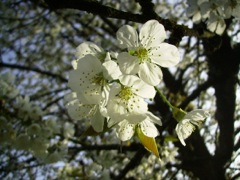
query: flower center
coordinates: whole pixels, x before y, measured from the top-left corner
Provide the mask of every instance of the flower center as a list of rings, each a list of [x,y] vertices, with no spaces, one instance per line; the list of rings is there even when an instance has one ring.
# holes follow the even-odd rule
[[[132,97],[133,93],[130,87],[128,87],[124,86],[121,90],[121,91],[118,95],[120,98],[127,101]]]
[[[134,56],[137,56],[140,64],[146,61],[146,62],[150,62],[150,59],[148,57],[148,53],[147,49],[141,47],[141,48],[138,49],[134,51],[135,50],[131,50],[129,53]]]
[[[100,73],[95,75],[92,81],[92,83],[102,86],[104,86],[106,84],[106,80],[105,80],[102,72]]]

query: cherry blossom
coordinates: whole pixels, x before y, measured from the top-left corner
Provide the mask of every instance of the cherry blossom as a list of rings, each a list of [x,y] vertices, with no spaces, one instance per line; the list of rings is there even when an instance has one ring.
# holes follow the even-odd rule
[[[185,146],[186,144],[184,140],[185,139],[189,137],[196,128],[196,127],[200,127],[200,126],[205,119],[209,116],[209,113],[207,111],[200,109],[196,109],[186,114],[183,118],[177,125],[175,129],[179,139],[181,143]]]
[[[120,48],[127,48],[129,52],[124,52],[120,53],[117,59],[121,70],[125,74],[138,74],[141,79],[145,82],[153,86],[158,85],[162,79],[162,72],[159,66],[166,67],[170,67],[176,65],[179,61],[179,53],[178,49],[174,46],[163,42],[166,38],[166,33],[164,27],[158,21],[154,20],[149,20],[144,24],[140,30],[139,35],[135,29],[129,25],[125,25],[120,28],[117,32],[117,37],[119,44]]]

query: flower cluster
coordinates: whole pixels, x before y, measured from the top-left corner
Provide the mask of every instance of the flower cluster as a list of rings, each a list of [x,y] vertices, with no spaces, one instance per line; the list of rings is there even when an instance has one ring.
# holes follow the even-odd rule
[[[73,135],[74,129],[72,124],[67,123],[61,124],[61,122],[58,122],[49,117],[43,120],[43,116],[47,113],[41,109],[41,107],[36,104],[27,96],[24,97],[20,96],[19,92],[15,84],[15,76],[10,72],[8,73],[0,74],[0,101],[2,102],[0,118],[0,143],[3,148],[10,148],[17,150],[23,150],[27,151],[36,157],[47,163],[52,163],[58,161],[66,156],[67,151],[67,138]],[[55,135],[60,133],[62,130],[65,137],[58,141],[59,140],[54,139]],[[15,116],[9,116],[13,114]]]
[[[140,129],[142,133],[146,136],[154,138],[159,134],[154,124],[162,125],[160,118],[152,114],[148,109],[148,104],[146,99],[153,99],[156,93],[154,86],[158,85],[162,79],[162,72],[159,66],[166,67],[174,66],[178,63],[180,58],[178,49],[174,46],[163,42],[167,36],[163,26],[157,20],[148,20],[142,27],[139,33],[132,27],[128,25],[124,25],[118,30],[116,34],[119,46],[123,51],[118,53],[116,52],[107,52],[95,44],[90,42],[84,42],[77,47],[76,60],[73,61],[73,71],[70,72],[68,85],[72,89],[72,93],[66,96],[68,112],[73,120],[89,119],[93,128],[97,132],[102,132],[106,123],[108,128],[115,127],[117,136],[120,140],[125,141],[132,138],[136,129]]]
[[[192,17],[193,22],[197,23],[201,21],[202,21],[206,22],[207,26],[207,28],[211,31],[216,33],[220,35],[225,31],[226,25],[224,19],[228,19],[232,17],[239,18],[240,16],[240,1],[238,0],[217,0],[219,1],[213,0],[188,0],[188,4],[189,6],[187,10],[187,14]]]
[[[8,72],[9,73],[5,73],[1,75],[0,76],[0,98],[13,98],[18,95],[19,92],[18,91],[14,86],[14,82],[15,78],[12,74]]]

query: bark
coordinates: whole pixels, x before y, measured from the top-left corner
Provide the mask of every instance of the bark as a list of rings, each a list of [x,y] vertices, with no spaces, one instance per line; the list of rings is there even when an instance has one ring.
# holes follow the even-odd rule
[[[215,115],[216,120],[218,121],[219,129],[219,136],[217,140],[215,155],[213,159],[215,167],[216,177],[222,179],[225,172],[224,166],[231,157],[233,151],[234,139],[234,118],[235,108],[236,94],[237,74],[239,70],[240,54],[237,50],[230,46],[231,40],[225,33],[222,37],[221,47],[209,56],[208,54],[209,62],[209,74],[213,81],[214,82],[213,86],[215,90],[216,102],[217,109]]]
[[[216,150],[214,156],[211,156],[207,150],[202,139],[198,133],[196,133],[191,137],[190,137],[188,142],[189,146],[185,149],[181,148],[181,153],[183,160],[182,164],[184,169],[188,170],[194,173],[194,175],[204,180],[215,180],[213,179],[219,180],[226,179],[225,174],[225,165],[230,159],[233,151],[234,139],[234,118],[235,108],[236,94],[237,74],[239,70],[240,55],[239,50],[233,48],[230,43],[230,39],[227,35],[223,35],[221,39],[211,39],[214,41],[211,45],[211,40],[208,40],[208,44],[204,44],[206,49],[209,66],[209,76],[210,80],[213,84],[213,88],[215,89],[216,105],[216,110],[215,117],[218,122],[219,128],[219,134],[217,139]],[[218,46],[213,46],[214,42]],[[215,47],[219,47],[218,49]]]

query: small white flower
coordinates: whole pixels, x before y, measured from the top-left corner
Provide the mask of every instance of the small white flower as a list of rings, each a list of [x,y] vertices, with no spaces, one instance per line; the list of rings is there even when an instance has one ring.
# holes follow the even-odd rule
[[[126,120],[124,120],[118,123],[116,133],[118,138],[122,141],[126,141],[131,139],[135,132],[136,125],[137,126],[141,129],[141,130],[145,136],[152,137],[154,138],[160,134],[154,124],[155,123],[159,125],[162,125],[161,120],[157,117],[152,114],[153,113],[147,112],[146,114],[146,118],[142,121],[138,123],[130,122]]]
[[[148,106],[147,102],[144,101],[144,98],[152,98],[154,97],[156,92],[155,93],[154,87],[147,84],[140,79],[136,76],[132,75],[123,75],[119,78],[121,85],[119,84],[112,86],[111,90],[110,91],[109,100],[107,106],[107,110],[108,114],[111,119],[109,120],[108,125],[110,127],[115,124],[125,119],[134,123],[136,122],[140,122],[146,118],[147,106]]]
[[[209,18],[207,22],[207,27],[210,31],[214,32],[219,35],[222,35],[226,27],[226,26],[225,22],[223,18],[219,16],[214,13],[210,13]]]
[[[148,20],[142,27],[139,34],[139,38],[136,30],[132,27],[128,25],[122,26],[117,32],[117,37],[120,47],[128,49],[128,53],[126,52],[120,53],[117,59],[120,67],[121,71],[126,74],[138,74],[141,79],[145,82],[149,84],[154,86],[159,84],[162,78],[162,72],[158,65],[165,67],[170,67],[176,65],[179,61],[179,53],[178,49],[174,46],[167,43],[163,43],[166,37],[166,33],[164,28],[158,21],[154,20]]]
[[[78,60],[78,64],[76,69],[70,72],[68,85],[73,91],[77,93],[78,97],[81,101],[82,103],[87,104],[99,104],[103,97],[104,89],[108,89],[109,84],[107,82],[118,78],[121,74],[117,64],[114,61],[110,60],[107,61],[102,64],[96,57],[90,54],[89,54]],[[115,72],[113,72],[114,70],[115,68]]]
[[[63,134],[65,138],[68,138],[73,136],[75,132],[74,125],[74,124],[67,122],[65,122],[63,126]]]
[[[44,114],[44,113],[40,107],[33,104],[30,100],[28,96],[26,96],[23,98],[22,96],[18,96],[16,99],[16,103],[14,107],[18,110],[18,113],[19,117],[23,118],[24,121],[31,119],[32,120],[39,120]]]
[[[79,60],[78,63],[77,69],[74,70],[70,72],[68,85],[72,90],[76,92],[81,100],[85,103],[96,104],[100,102],[102,97],[101,95],[102,93],[102,86],[104,86],[106,82],[105,81],[103,77],[102,68],[101,62],[94,56],[92,55],[86,55],[86,56]]]
[[[207,111],[199,109],[195,110],[194,110],[186,114],[182,120],[178,123],[175,129],[179,139],[184,146],[186,145],[184,141],[184,139],[188,138],[196,128],[196,127],[200,127],[200,126],[205,119],[209,116],[209,113]]]
[[[13,74],[9,72],[5,73],[1,75],[0,76],[0,97],[4,97],[5,96],[9,98],[12,98],[18,95],[19,91],[16,88],[14,84],[15,78]]]

